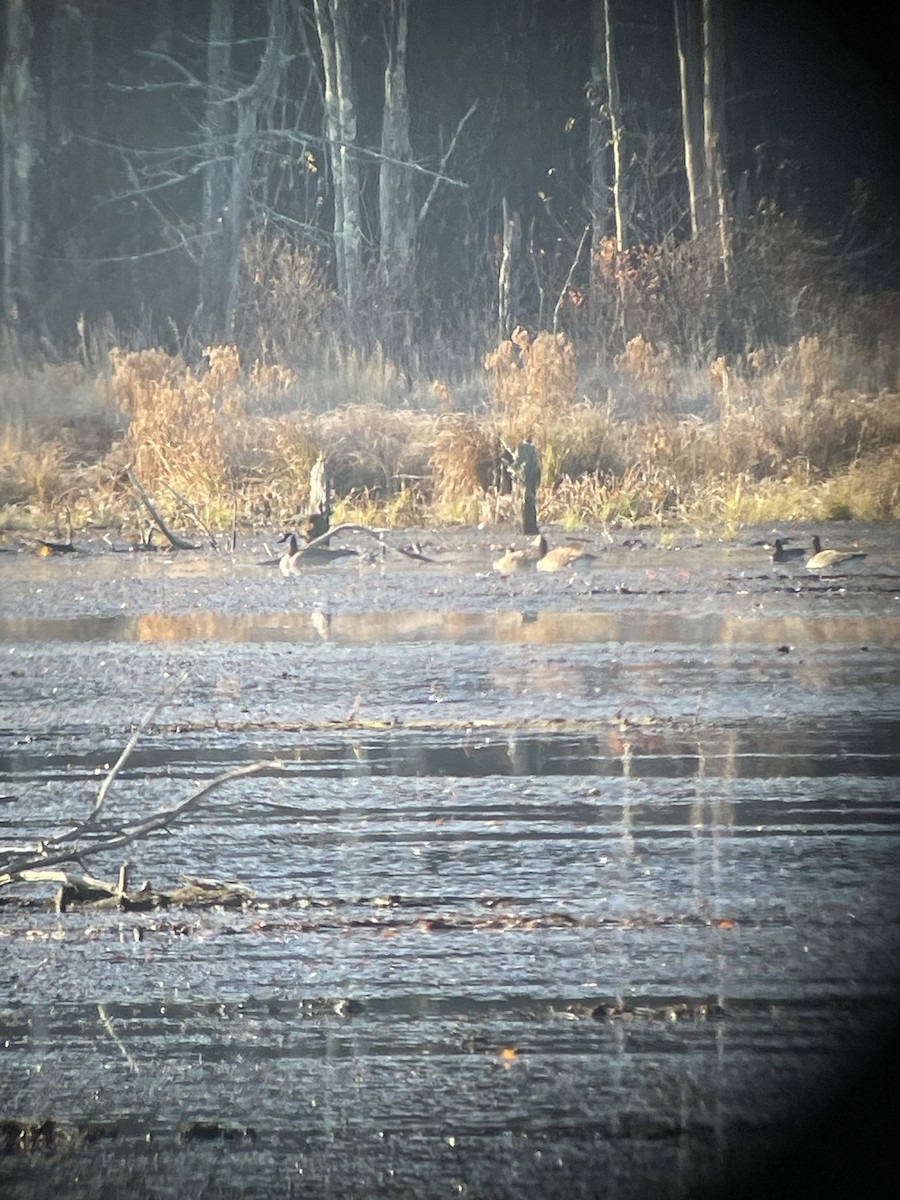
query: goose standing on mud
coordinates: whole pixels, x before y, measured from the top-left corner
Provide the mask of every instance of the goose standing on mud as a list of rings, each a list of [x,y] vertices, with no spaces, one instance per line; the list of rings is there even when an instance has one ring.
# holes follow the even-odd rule
[[[286,533],[279,539],[280,543],[287,542],[288,548],[279,561],[279,569],[283,575],[288,576],[301,572],[309,564],[327,565],[341,558],[356,555],[356,551],[348,548],[331,548],[320,546],[309,549],[300,549],[295,533]]]
[[[774,549],[771,556],[772,563],[778,563],[797,560],[805,558],[806,552],[805,548],[799,547],[785,547],[781,539],[776,539],[774,543]]]
[[[812,539],[814,553],[806,562],[807,569],[814,572],[830,571],[839,567],[844,567],[851,562],[861,560],[866,557],[865,552],[830,549],[823,550],[818,535],[814,535]]]

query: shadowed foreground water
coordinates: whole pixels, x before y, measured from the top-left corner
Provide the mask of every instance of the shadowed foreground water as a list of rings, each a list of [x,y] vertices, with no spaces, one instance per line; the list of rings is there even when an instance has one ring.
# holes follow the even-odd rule
[[[245,558],[136,561],[122,555],[43,563],[8,554],[0,564],[0,841],[36,840],[85,817],[101,780],[142,715],[185,669],[191,673],[154,718],[106,803],[107,829],[175,803],[201,782],[247,762],[271,763],[259,776],[227,784],[181,823],[129,848],[134,881],[171,888],[185,875],[242,881],[255,896],[244,908],[53,912],[20,886],[0,909],[0,1188],[11,1197],[630,1197],[803,1193],[836,1181],[852,1195],[883,1162],[891,1103],[881,1097],[900,977],[900,685],[900,585],[895,551],[886,540],[861,575],[827,581],[774,567],[750,544],[638,555],[613,548],[592,576],[497,579],[479,548],[443,566],[391,562],[276,579]],[[830,1101],[839,1124],[798,1133]],[[89,869],[113,878],[121,859],[98,860]]]

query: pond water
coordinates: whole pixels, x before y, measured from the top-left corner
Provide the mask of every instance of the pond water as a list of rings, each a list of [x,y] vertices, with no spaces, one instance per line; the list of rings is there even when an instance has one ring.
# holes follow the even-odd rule
[[[0,844],[32,843],[81,821],[135,726],[162,700],[103,808],[107,832],[174,804],[220,773],[255,762],[261,773],[226,783],[169,828],[127,847],[132,879],[162,891],[191,876],[239,881],[254,897],[243,907],[52,911],[52,888],[17,885],[0,893],[0,1188],[11,1197],[378,1197],[677,1197],[758,1192],[780,1195],[791,1163],[804,1181],[849,1168],[855,1185],[888,1147],[877,1060],[885,1061],[900,987],[900,550],[892,528],[841,528],[828,543],[858,538],[869,551],[855,574],[818,579],[794,564],[771,565],[761,529],[709,544],[588,536],[597,564],[589,573],[499,576],[490,570],[498,533],[419,532],[415,542],[434,563],[367,554],[287,579],[268,567],[261,536],[226,555],[88,553],[48,559],[0,553]],[[857,1090],[833,1140],[800,1128],[853,1084]],[[88,860],[89,873],[113,880],[122,854]]]

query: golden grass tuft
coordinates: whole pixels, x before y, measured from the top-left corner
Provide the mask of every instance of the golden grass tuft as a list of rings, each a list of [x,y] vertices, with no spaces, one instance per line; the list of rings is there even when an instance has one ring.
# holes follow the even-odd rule
[[[499,435],[511,448],[529,436],[538,444],[543,441],[550,419],[562,417],[575,402],[577,395],[577,367],[572,343],[564,334],[540,333],[533,340],[526,330],[517,327],[509,340],[502,341],[497,349],[486,356],[485,367],[489,373],[491,390],[490,413]]]
[[[329,469],[336,491],[345,495],[354,490],[365,491],[382,498],[390,498],[406,486],[430,487],[429,461],[433,442],[434,418],[429,414],[409,409],[391,409],[379,404],[345,406],[319,416],[316,422],[317,439],[328,461]]]
[[[658,421],[672,416],[677,392],[673,371],[672,356],[667,346],[656,348],[639,334],[628,342],[624,351],[614,359],[613,365],[622,378],[622,391],[634,410],[641,412],[648,420]]]
[[[495,486],[499,448],[497,441],[483,424],[479,424],[472,415],[460,413],[447,413],[440,416],[437,421],[430,462],[433,479],[435,501],[442,504],[451,504],[461,501],[479,491],[486,491]]]

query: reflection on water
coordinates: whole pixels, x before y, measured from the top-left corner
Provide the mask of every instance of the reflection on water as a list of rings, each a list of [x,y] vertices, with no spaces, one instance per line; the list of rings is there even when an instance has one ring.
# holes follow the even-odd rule
[[[805,644],[883,645],[900,643],[900,618],[828,615],[827,619],[814,616],[731,616],[714,614],[559,612],[545,611],[481,613],[412,611],[406,612],[222,614],[210,610],[172,615],[153,614],[52,618],[0,615],[0,642],[135,642],[312,643],[324,640],[342,644],[385,644],[409,642],[579,644],[626,642],[665,644],[793,646]]]
[[[759,721],[738,727],[700,726],[690,730],[663,724],[634,726],[612,720],[581,732],[512,727],[507,730],[455,732],[401,730],[377,732],[362,729],[331,737],[310,731],[290,738],[276,732],[212,736],[202,731],[192,738],[184,732],[166,745],[138,746],[129,759],[127,775],[187,775],[197,778],[249,762],[273,762],[273,773],[334,779],[373,776],[467,779],[509,776],[585,778],[616,776],[664,780],[691,778],[747,779],[814,778],[900,774],[900,721],[888,718],[851,721],[817,719],[813,724],[796,718],[786,728]],[[0,755],[0,777],[28,776],[37,780],[95,778],[108,761],[108,749],[70,750],[60,755],[36,740]]]

